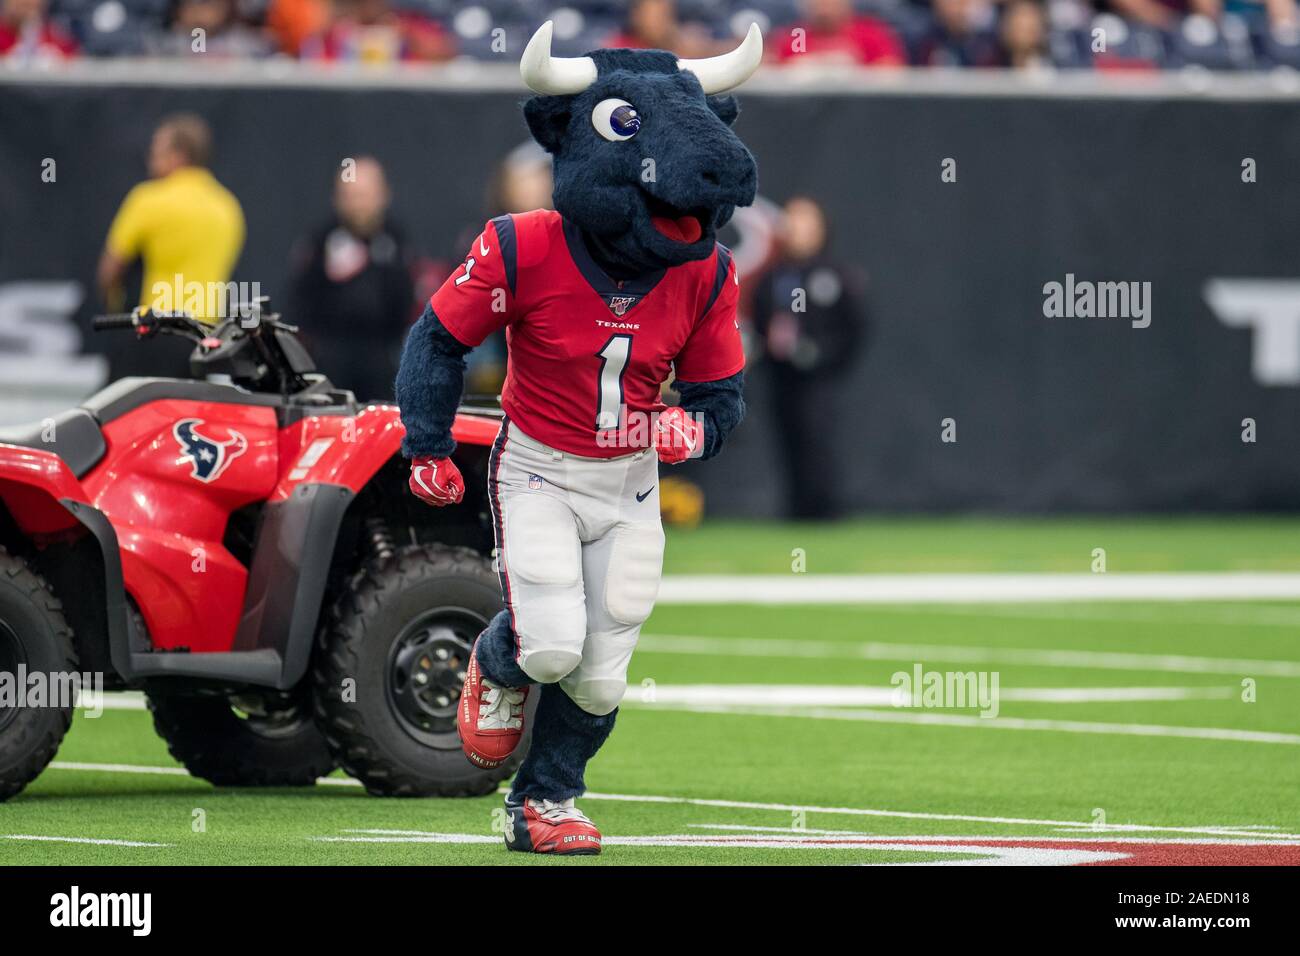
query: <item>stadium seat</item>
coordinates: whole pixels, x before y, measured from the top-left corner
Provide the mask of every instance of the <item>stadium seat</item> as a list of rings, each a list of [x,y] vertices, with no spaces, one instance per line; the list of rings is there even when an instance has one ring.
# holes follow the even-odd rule
[[[1165,36],[1161,31],[1107,13],[1096,16],[1085,30],[1086,41],[1085,48],[1093,66],[1100,69],[1159,69],[1168,61]],[[1099,52],[1093,50],[1092,40],[1094,31],[1100,31],[1105,41],[1105,49]]]
[[[492,22],[485,33],[476,36],[456,35],[460,55],[487,61],[515,58],[527,42],[532,32],[532,25],[527,23],[514,23]],[[496,30],[505,30],[505,45],[503,53],[500,47],[494,48]]]
[[[439,22],[445,22],[450,16],[453,11],[452,5],[446,0],[392,0],[392,5],[394,9],[399,11],[418,14]]]
[[[1256,48],[1261,65],[1265,64],[1296,69],[1300,69],[1300,28],[1265,28],[1256,35]]]
[[[120,0],[102,0],[77,18],[77,34],[81,40],[84,52],[92,56],[109,56],[140,55],[144,53],[146,37],[156,28],[157,20],[154,16],[140,16],[130,13]]]
[[[558,56],[579,56],[603,46],[620,31],[622,25],[619,21],[599,20],[588,22],[586,28],[580,33],[572,37],[554,41],[553,49]]]
[[[1209,17],[1194,15],[1185,18],[1176,30],[1171,33],[1174,62],[1178,65],[1203,67],[1216,70],[1248,69],[1254,65],[1254,56],[1248,29],[1243,20],[1226,14],[1218,24]]]
[[[800,18],[801,8],[797,0],[742,0],[734,5],[735,9],[749,7],[767,16],[773,25],[784,25],[796,22]]]
[[[565,5],[557,3],[544,3],[539,0],[476,0],[472,3],[455,5],[460,9],[476,6],[485,9],[495,21],[503,22],[518,21],[540,21],[551,17],[555,9]]]
[[[869,11],[870,15],[886,23],[898,33],[908,48],[912,49],[914,43],[927,33],[933,21],[928,10],[905,3],[882,2],[875,5],[875,10]]]
[[[1085,69],[1091,65],[1091,55],[1090,48],[1091,34],[1085,29],[1051,29],[1048,36],[1049,57],[1053,65],[1062,69]]]
[[[86,14],[95,4],[97,0],[52,0],[49,7],[49,12],[52,17],[59,18],[74,18]]]
[[[613,18],[622,21],[626,13],[626,3],[615,0],[569,0],[562,5],[578,10],[585,14]]]
[[[143,21],[153,20],[160,25],[165,21],[170,4],[169,0],[120,0],[129,15],[136,19]]]
[[[680,19],[709,23],[727,15],[731,12],[731,5],[724,0],[677,0],[676,6],[678,15]]]

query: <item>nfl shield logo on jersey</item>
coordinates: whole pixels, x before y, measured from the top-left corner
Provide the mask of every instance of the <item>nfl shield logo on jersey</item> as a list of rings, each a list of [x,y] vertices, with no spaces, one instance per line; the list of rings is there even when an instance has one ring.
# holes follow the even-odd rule
[[[626,312],[636,301],[636,297],[632,296],[611,296],[608,300],[609,307],[616,316],[623,316]]]
[[[528,486],[530,490],[540,490],[543,484],[543,480],[541,476],[534,474],[529,474],[528,479]]]

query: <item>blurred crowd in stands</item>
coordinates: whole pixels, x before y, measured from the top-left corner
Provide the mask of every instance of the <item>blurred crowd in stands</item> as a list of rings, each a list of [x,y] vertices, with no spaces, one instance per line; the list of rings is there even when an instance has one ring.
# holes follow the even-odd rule
[[[1296,0],[558,0],[63,0],[0,0],[0,60],[37,66],[60,58],[117,56],[242,58],[287,57],[310,61],[377,63],[515,59],[540,21],[555,20],[555,54],[575,55],[600,46],[656,47],[687,56],[707,56],[732,46],[752,21],[764,28],[769,59],[783,65],[846,63],[868,68],[917,66],[1151,70],[1183,67],[1235,70],[1300,68],[1300,23]]]

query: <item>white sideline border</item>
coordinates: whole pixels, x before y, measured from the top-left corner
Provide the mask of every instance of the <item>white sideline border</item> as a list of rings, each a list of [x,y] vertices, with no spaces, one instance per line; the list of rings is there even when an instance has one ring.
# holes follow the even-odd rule
[[[1027,71],[913,67],[905,70],[867,70],[831,65],[806,65],[761,70],[745,84],[745,96],[791,97],[812,94],[823,96],[909,97],[926,96],[960,99],[975,97],[1113,100],[1294,101],[1300,96],[1300,78],[1293,69],[1246,73],[1198,71],[1164,71],[1136,76],[1090,71]],[[174,60],[135,57],[61,61],[32,68],[0,63],[0,88],[6,85],[117,87],[373,89],[525,92],[515,56],[498,63],[460,57],[445,64],[328,65],[277,59],[179,64]]]

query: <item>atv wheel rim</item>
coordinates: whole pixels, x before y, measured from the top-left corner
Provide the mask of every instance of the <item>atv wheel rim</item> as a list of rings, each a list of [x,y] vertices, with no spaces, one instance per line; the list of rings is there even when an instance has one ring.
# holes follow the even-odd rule
[[[463,608],[443,608],[426,613],[407,626],[396,639],[390,652],[386,683],[389,702],[404,730],[419,742],[440,749],[459,747],[456,729],[456,713],[474,640],[488,623],[482,616]]]
[[[249,730],[258,736],[270,740],[290,738],[298,734],[310,720],[308,713],[298,705],[283,706],[279,708],[268,707],[262,699],[256,696],[235,695],[230,698],[231,707]]]
[[[6,675],[9,679],[15,682],[15,690],[17,690],[18,670],[26,662],[26,655],[23,646],[16,633],[6,622],[0,620],[0,674]],[[20,707],[0,707],[0,733],[19,716]]]

